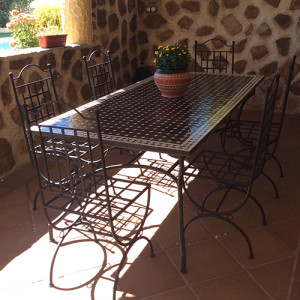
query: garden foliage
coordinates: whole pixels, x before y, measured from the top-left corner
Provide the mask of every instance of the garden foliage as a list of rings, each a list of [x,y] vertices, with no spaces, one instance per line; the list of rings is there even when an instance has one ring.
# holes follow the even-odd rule
[[[61,7],[59,4],[55,4],[45,3],[40,5],[35,9],[34,13],[34,17],[38,18],[40,23],[40,26],[43,27],[57,26],[60,30],[61,28]]]

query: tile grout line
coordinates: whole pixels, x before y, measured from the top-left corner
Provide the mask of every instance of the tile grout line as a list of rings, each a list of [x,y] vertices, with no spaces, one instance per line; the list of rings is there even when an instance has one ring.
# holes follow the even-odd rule
[[[295,275],[299,259],[300,253],[300,235],[299,233],[298,242],[298,243],[295,257],[294,262],[293,268],[290,280],[290,284],[289,285],[287,299],[290,299],[292,294],[293,284],[295,280]]]
[[[178,266],[173,260],[165,248],[159,240],[157,237],[156,239],[161,248],[163,253],[167,256],[168,259],[171,263],[185,284],[185,286],[189,288],[189,289],[196,298],[198,300],[200,300],[199,296],[198,296],[194,290],[194,289],[188,281],[181,272],[178,267]],[[179,248],[178,249],[179,251]]]
[[[221,239],[215,239],[222,248],[230,255],[247,274],[262,291],[271,299],[274,299],[270,293],[258,282],[248,270],[247,267],[242,264],[237,257],[234,256],[220,240]],[[209,232],[214,236],[215,236],[213,232],[204,224],[201,223],[206,229]],[[238,234],[238,232],[235,232],[235,234]],[[188,208],[191,210],[192,210],[190,207]]]

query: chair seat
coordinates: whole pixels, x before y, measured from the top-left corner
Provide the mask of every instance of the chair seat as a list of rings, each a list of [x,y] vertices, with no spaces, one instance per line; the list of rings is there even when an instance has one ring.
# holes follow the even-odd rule
[[[257,138],[259,134],[260,125],[260,121],[240,120],[230,120],[229,130],[227,130],[226,137],[236,137],[241,139],[247,143],[252,144],[257,141]],[[272,123],[269,142],[274,144],[279,128],[279,124],[277,123]]]
[[[194,160],[188,165],[186,169],[185,175],[189,176],[193,176],[213,180],[219,183],[228,186],[248,186],[251,175],[252,169],[252,165],[253,161],[252,156],[246,155],[232,155],[222,152],[218,152],[205,150],[200,152]]]
[[[110,222],[114,222],[117,236],[124,238],[129,234],[133,234],[144,220],[146,207],[141,200],[139,204],[140,197],[148,197],[150,192],[150,184],[140,182],[136,181],[112,178],[108,181],[110,205],[112,217],[109,217],[108,205],[106,200],[107,194],[103,184],[103,178],[99,173],[99,181],[95,186],[92,179],[90,187],[86,187],[87,179],[83,182],[72,183],[75,189],[76,198],[70,194],[67,188],[65,193],[62,191],[58,197],[57,191],[53,188],[54,197],[50,197],[51,193],[47,192],[48,195],[45,207],[81,216],[82,222],[77,221],[76,224],[87,223],[91,224],[93,228],[93,232],[106,236],[112,236]],[[91,230],[90,226],[87,231]]]

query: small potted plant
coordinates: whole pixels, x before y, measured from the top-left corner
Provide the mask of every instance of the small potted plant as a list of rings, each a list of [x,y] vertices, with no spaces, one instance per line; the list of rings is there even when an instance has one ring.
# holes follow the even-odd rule
[[[186,46],[178,43],[174,45],[162,46],[158,46],[157,51],[154,52],[156,56],[154,62],[157,68],[154,77],[154,81],[161,92],[163,97],[170,98],[180,98],[184,96],[184,93],[189,84],[191,80],[190,72],[188,72],[188,66],[191,59],[190,53]]]
[[[51,26],[47,27],[41,27],[39,30],[38,37],[39,43],[41,48],[46,48],[61,47],[66,45],[67,34],[63,34],[58,26]]]

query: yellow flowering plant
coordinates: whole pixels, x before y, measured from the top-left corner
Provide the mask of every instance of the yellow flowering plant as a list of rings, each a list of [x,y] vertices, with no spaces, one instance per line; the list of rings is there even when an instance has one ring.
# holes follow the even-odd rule
[[[191,59],[191,56],[189,50],[188,50],[186,45],[182,45],[178,43],[174,45],[168,45],[164,47],[162,46],[158,46],[157,50],[155,52],[156,57],[153,62],[155,63],[157,68],[161,69],[174,70],[186,70]]]
[[[12,31],[12,35],[14,42],[10,44],[14,48],[20,49],[34,47],[38,46],[39,44],[37,37],[37,35],[39,28],[39,24],[38,19],[28,14],[24,13],[20,13],[16,10],[12,10],[11,13],[12,17],[10,22],[6,24],[8,30]]]
[[[62,34],[61,29],[57,26],[50,26],[48,27],[42,27],[39,29],[38,36],[42,36],[57,35]]]

